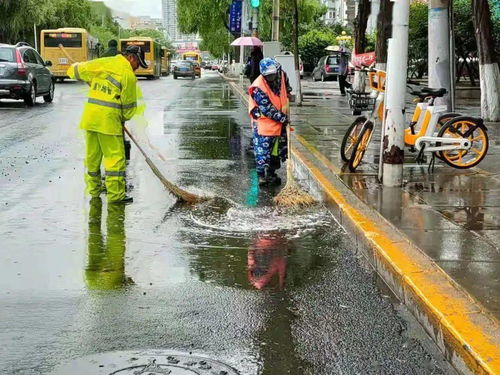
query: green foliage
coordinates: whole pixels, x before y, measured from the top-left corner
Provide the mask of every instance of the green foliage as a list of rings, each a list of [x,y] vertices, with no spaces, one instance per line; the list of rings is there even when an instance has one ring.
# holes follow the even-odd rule
[[[298,0],[299,22],[299,35],[302,35],[313,29],[320,29],[325,28],[320,18],[326,13],[327,8],[317,0]],[[291,50],[292,43],[293,23],[293,7],[292,0],[280,0],[280,40],[285,50]],[[261,40],[271,40],[272,22],[272,0],[263,0],[261,3],[259,30]]]
[[[206,49],[215,57],[219,58],[225,53],[231,51],[230,42],[232,41],[226,28],[227,20],[227,12],[231,2],[230,0],[178,0],[177,6],[178,24],[181,32],[189,34],[199,34],[203,40],[202,45],[202,49]]]
[[[230,44],[233,38],[226,29],[227,21],[227,12],[232,0],[178,0],[178,22],[181,31],[185,33],[198,33],[202,39],[201,48],[209,51],[215,57],[219,57],[232,50]],[[299,0],[299,34],[307,33],[311,24],[320,24],[319,19],[326,13],[326,8],[317,0]],[[293,11],[292,0],[281,0],[280,5],[281,16],[280,28],[280,39],[285,49],[290,50],[292,45],[292,33]],[[260,0],[259,38],[265,41],[271,39],[272,4],[272,0]]]
[[[376,47],[376,32],[374,31],[366,35],[366,43],[365,52],[374,52]]]
[[[409,42],[408,57],[410,62],[409,69],[420,77],[427,71],[428,41],[428,6],[426,2],[422,1],[413,1],[410,6],[409,29]]]
[[[320,30],[314,29],[309,31],[305,34],[299,37],[299,48],[302,59],[305,64],[311,65],[315,65],[321,56],[325,55],[327,53],[323,50],[330,45],[334,45],[337,44],[336,37],[337,36],[333,31],[327,30]]]

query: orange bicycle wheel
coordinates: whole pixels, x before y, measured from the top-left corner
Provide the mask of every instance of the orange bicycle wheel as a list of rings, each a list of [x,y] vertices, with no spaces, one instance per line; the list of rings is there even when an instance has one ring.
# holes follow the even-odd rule
[[[467,149],[440,151],[440,159],[450,166],[460,169],[467,169],[475,166],[483,160],[487,153],[489,145],[489,140],[486,128],[482,125],[478,124],[476,119],[469,117],[458,117],[445,124],[438,133],[438,137],[462,139],[466,139],[470,142]],[[440,141],[435,144],[440,147]]]
[[[362,116],[356,119],[349,127],[344,136],[341,144],[340,151],[341,158],[344,162],[348,162],[351,158],[353,147],[357,140],[362,129],[363,125],[366,121],[366,117]]]
[[[361,163],[370,141],[373,130],[373,123],[369,121],[364,125],[362,130],[358,138],[358,139],[353,148],[351,159],[349,161],[349,171],[354,172]]]

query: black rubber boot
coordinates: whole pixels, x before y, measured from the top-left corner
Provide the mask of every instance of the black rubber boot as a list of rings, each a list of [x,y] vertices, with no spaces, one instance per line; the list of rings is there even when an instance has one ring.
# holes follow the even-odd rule
[[[125,196],[123,199],[116,201],[109,202],[109,203],[114,204],[129,204],[133,202],[133,198],[129,196]]]
[[[266,179],[269,185],[273,185],[277,186],[281,185],[281,178],[277,176],[274,169],[270,169],[266,170]]]

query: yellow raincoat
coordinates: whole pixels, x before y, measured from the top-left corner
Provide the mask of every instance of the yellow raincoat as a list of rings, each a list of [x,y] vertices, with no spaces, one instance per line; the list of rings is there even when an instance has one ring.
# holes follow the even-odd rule
[[[98,197],[102,190],[100,168],[103,158],[106,177],[106,185],[108,201],[121,201],[125,196],[125,171],[126,167],[123,137],[123,123],[129,120],[134,116],[137,106],[137,80],[130,64],[124,56],[118,55],[113,57],[103,58],[81,63],[72,64],[67,73],[69,77],[86,82],[89,86],[88,100],[85,105],[80,125],[86,132],[86,157],[85,162],[87,169],[85,179],[88,193],[94,197]]]

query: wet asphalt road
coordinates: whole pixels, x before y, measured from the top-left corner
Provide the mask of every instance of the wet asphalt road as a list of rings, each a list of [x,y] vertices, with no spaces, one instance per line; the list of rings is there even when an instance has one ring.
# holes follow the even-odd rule
[[[354,254],[351,244],[327,212],[321,208],[295,212],[276,212],[271,206],[272,191],[259,191],[252,159],[245,150],[248,136],[246,111],[217,74],[207,73],[199,80],[173,80],[170,76],[157,81],[140,81],[147,107],[145,115],[130,125],[169,178],[190,191],[228,198],[193,208],[177,204],[156,179],[134,148],[127,172],[133,203],[127,207],[107,205],[106,200],[90,202],[83,189],[83,137],[77,127],[85,95],[85,87],[72,81],[57,85],[55,103],[48,105],[39,100],[35,108],[29,109],[19,102],[0,102],[0,343],[0,374],[47,374],[77,358],[107,352],[134,350],[173,350],[207,356],[233,366],[242,374],[442,374],[454,373],[416,323]]]

